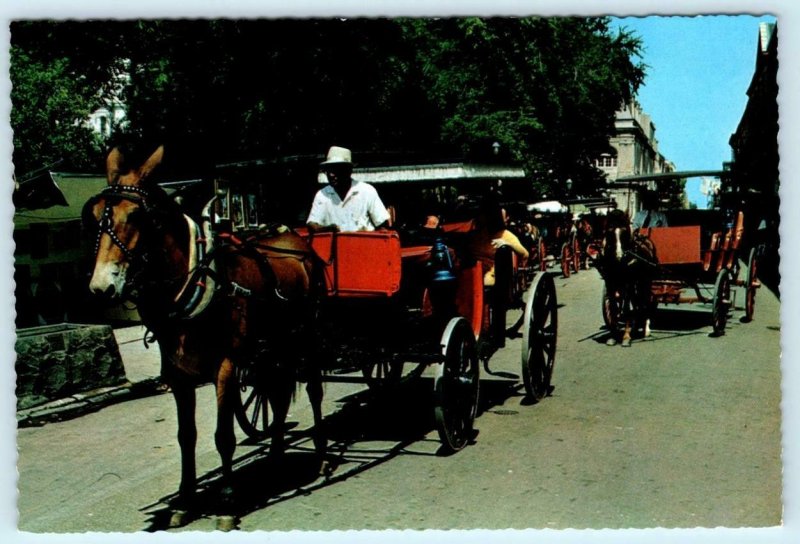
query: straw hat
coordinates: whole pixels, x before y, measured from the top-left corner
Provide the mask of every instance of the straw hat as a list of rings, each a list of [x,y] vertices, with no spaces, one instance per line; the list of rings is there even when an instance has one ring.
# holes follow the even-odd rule
[[[352,166],[351,150],[345,148],[336,146],[333,146],[329,149],[326,160],[320,164],[321,169],[332,165],[345,164]]]

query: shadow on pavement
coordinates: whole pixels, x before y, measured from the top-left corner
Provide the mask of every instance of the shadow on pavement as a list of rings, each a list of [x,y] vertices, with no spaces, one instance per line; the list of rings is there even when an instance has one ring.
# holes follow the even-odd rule
[[[281,456],[269,455],[269,442],[265,440],[261,446],[234,460],[235,503],[223,505],[220,500],[221,474],[219,469],[199,476],[195,509],[184,525],[201,518],[210,518],[224,513],[238,518],[286,500],[305,495],[352,477],[401,455],[428,456],[440,455],[440,445],[437,439],[426,438],[435,428],[432,378],[422,377],[397,387],[373,391],[367,389],[337,400],[342,404],[337,411],[325,417],[324,421],[328,444],[326,460],[332,470],[324,475],[320,475],[320,459],[315,455],[310,429],[287,432],[287,451]],[[522,385],[514,381],[490,379],[481,381],[478,416],[516,396],[523,397],[519,390]],[[169,529],[171,514],[176,507],[177,494],[170,494],[140,509],[148,515],[145,531],[161,531]],[[480,424],[476,419],[476,437]]]

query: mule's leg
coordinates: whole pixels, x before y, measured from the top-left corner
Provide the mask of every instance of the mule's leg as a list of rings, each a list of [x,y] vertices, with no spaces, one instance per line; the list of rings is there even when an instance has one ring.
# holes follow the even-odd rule
[[[326,458],[327,442],[322,413],[322,404],[323,396],[322,377],[321,373],[317,368],[308,373],[309,375],[306,387],[312,409],[314,421],[313,439],[316,453],[320,460],[320,474],[326,474],[330,471]]]
[[[232,462],[236,444],[234,429],[234,403],[233,395],[239,394],[236,390],[236,382],[233,363],[229,358],[225,358],[220,365],[216,380],[217,422],[215,434],[215,444],[221,459],[222,477],[223,484],[222,495],[224,506],[229,506],[233,498],[233,485]]]
[[[625,323],[625,327],[622,339],[621,346],[624,347],[631,347],[631,330],[632,328],[630,319],[627,319]]]
[[[272,369],[265,385],[270,406],[273,413],[273,417],[270,432],[271,436],[270,455],[279,456],[285,452],[285,425],[295,385],[295,381],[289,370],[284,365],[280,364],[276,368]]]
[[[172,390],[176,404],[178,429],[177,437],[181,453],[181,476],[177,506],[178,510],[189,510],[193,507],[196,483],[196,472],[195,451],[197,435],[195,420],[195,409],[196,401],[194,384],[180,379],[173,379],[168,382]],[[180,514],[177,519],[173,520],[173,524],[180,524]]]

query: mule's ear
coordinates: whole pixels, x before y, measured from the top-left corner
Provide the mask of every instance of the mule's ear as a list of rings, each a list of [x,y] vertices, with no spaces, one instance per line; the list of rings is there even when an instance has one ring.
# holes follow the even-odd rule
[[[160,145],[140,168],[139,167],[138,174],[139,180],[141,181],[148,177],[152,172],[162,161],[164,152],[164,146]]]
[[[107,177],[109,184],[113,183],[119,176],[124,158],[119,149],[115,147],[112,149],[107,158],[106,164],[107,170]]]

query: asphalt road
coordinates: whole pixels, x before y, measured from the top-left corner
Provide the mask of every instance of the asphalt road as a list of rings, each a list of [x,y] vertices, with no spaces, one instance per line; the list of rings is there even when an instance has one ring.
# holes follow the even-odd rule
[[[477,442],[451,457],[439,456],[431,403],[432,380],[427,376],[394,394],[370,395],[358,384],[327,383],[325,407],[336,469],[329,480],[318,478],[310,456],[311,443],[303,432],[311,422],[305,392],[300,390],[288,420],[298,423],[291,433],[292,446],[283,460],[268,459],[264,444],[241,443],[236,451],[241,530],[443,529],[772,527],[781,524],[781,400],[779,300],[764,287],[758,292],[755,321],[741,323],[742,309],[735,309],[725,337],[710,338],[710,309],[704,306],[663,308],[657,313],[652,339],[635,341],[630,348],[606,346],[600,310],[601,282],[594,270],[555,280],[559,299],[559,336],[553,395],[534,406],[524,402],[519,380],[482,374]],[[167,394],[117,404],[76,419],[18,431],[19,529],[28,532],[155,531],[165,529],[165,507],[178,485],[179,459],[173,401]],[[213,444],[214,394],[208,385],[198,391],[198,471],[202,496],[211,501],[219,461]],[[491,359],[491,370],[519,375],[520,340],[514,339]],[[206,531],[215,529],[214,516],[197,518],[181,530]]]

